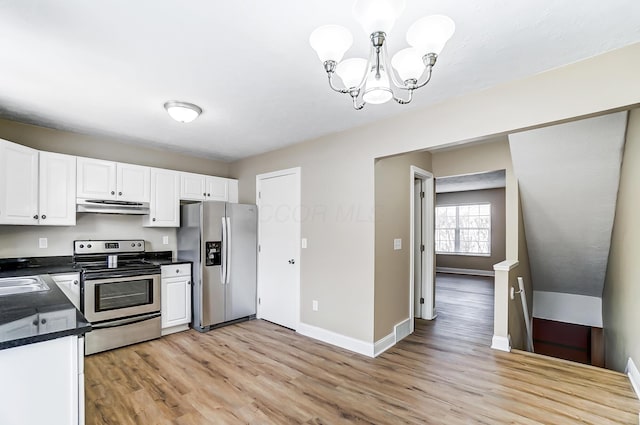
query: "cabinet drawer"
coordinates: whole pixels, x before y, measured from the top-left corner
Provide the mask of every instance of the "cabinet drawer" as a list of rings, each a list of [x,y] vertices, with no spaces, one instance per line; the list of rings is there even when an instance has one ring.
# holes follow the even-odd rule
[[[161,267],[161,278],[179,277],[186,276],[191,276],[191,263],[183,264],[166,265]]]

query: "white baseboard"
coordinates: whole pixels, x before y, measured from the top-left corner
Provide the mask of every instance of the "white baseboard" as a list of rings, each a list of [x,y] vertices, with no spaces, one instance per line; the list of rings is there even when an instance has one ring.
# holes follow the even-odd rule
[[[374,344],[340,334],[321,328],[300,322],[297,329],[297,332],[305,336],[333,345],[370,357],[374,357]]]
[[[396,343],[410,335],[411,331],[411,320],[412,319],[408,318],[403,321],[395,325],[394,329],[395,339]]]
[[[629,357],[625,371],[627,374],[630,380],[637,397],[640,398],[640,373],[636,366],[631,357]]]
[[[511,351],[511,345],[510,336],[506,337],[498,336],[494,335],[492,339],[492,343],[491,348],[494,349],[502,351],[509,352]]]
[[[494,271],[492,271],[473,269],[453,268],[447,267],[436,267],[436,273],[445,273],[467,275],[474,275],[479,276],[494,277],[495,275]]]
[[[374,347],[374,357],[376,357],[395,345],[396,341],[396,337],[395,332],[391,332],[390,334],[375,342]]]

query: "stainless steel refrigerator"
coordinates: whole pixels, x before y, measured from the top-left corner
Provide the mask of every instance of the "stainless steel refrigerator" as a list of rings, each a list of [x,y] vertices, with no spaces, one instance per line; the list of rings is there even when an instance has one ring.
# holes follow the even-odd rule
[[[193,262],[193,287],[192,308],[193,314],[192,327],[198,331],[205,332],[216,326],[246,318],[256,317],[257,268],[257,205],[238,204],[210,201],[197,203],[181,206],[181,225],[177,232],[178,258]]]

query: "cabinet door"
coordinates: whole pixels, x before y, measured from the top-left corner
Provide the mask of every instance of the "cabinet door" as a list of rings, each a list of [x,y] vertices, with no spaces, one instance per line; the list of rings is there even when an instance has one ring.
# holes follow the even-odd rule
[[[150,202],[150,168],[148,167],[130,164],[117,163],[117,197],[119,200],[135,202]]]
[[[162,292],[161,296],[162,304],[162,328],[166,328],[190,323],[191,318],[191,280],[189,275],[185,277],[167,278],[162,280]]]
[[[238,180],[234,179],[228,179],[228,202],[233,203],[238,203]]]
[[[40,152],[39,161],[39,210],[40,214],[39,225],[64,225],[71,226],[76,224],[76,158],[72,156],[47,152]]]
[[[196,174],[182,172],[184,173],[180,173],[180,200],[189,200],[200,201],[205,200],[207,187],[206,182],[207,176]]]
[[[228,201],[228,179],[219,177],[207,176],[206,181],[207,192],[207,196],[206,200],[219,201]]]
[[[9,142],[0,139],[0,224],[12,224],[33,225],[38,223],[38,151],[33,149]]]
[[[114,162],[89,158],[77,157],[77,197],[85,199],[99,199],[103,200],[110,199],[116,199],[116,163]]]
[[[151,171],[151,186],[150,215],[144,217],[143,221],[143,225],[149,227],[180,227],[179,177],[179,173],[171,170],[153,168]]]

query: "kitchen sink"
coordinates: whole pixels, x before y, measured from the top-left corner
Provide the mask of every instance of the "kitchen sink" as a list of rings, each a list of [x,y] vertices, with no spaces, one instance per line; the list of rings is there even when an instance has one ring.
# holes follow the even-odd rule
[[[41,292],[50,290],[49,286],[38,276],[29,276],[27,277],[20,277],[0,278],[0,296],[12,295],[17,294],[36,292]]]

